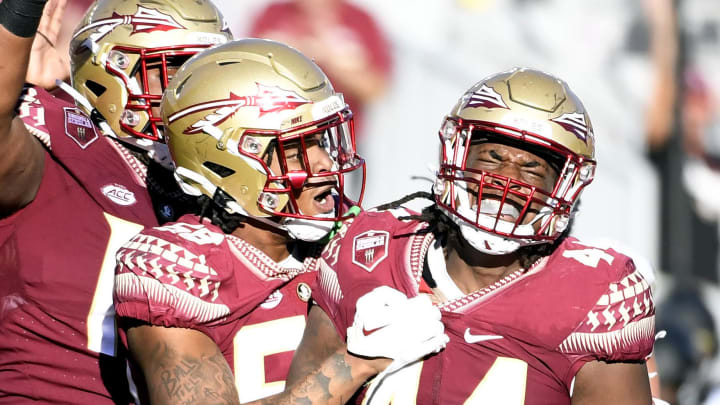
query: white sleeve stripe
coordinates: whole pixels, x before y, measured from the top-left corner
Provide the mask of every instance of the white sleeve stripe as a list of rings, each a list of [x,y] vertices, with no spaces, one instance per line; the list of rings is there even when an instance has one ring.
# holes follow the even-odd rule
[[[629,347],[643,340],[648,340],[652,341],[654,338],[654,315],[627,324],[623,329],[602,333],[592,333],[576,332],[569,335],[558,347],[561,352],[566,353],[575,353],[600,352],[611,354],[621,351],[624,348]]]
[[[319,270],[320,288],[335,305],[343,298],[343,294],[336,273],[322,258],[319,262]]]
[[[227,305],[209,303],[189,293],[171,285],[164,284],[158,280],[150,277],[139,276],[133,273],[123,273],[115,276],[115,294],[127,301],[136,301],[137,297],[141,297],[150,303],[164,308],[169,307],[175,308],[175,313],[181,316],[186,320],[192,320],[198,323],[203,323],[230,315],[230,310]]]

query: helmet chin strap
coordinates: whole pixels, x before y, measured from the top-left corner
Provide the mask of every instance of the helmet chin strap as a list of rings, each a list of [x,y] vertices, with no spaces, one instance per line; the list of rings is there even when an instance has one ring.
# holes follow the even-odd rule
[[[250,217],[257,221],[286,232],[293,239],[311,242],[317,241],[323,238],[334,228],[335,221],[314,220],[305,218],[284,217],[279,223],[268,218],[249,215],[247,211],[239,204],[235,201],[229,200],[224,202],[225,209],[232,213]],[[203,176],[184,167],[177,167],[175,170],[175,177],[183,191],[188,194],[198,196],[204,193],[196,186],[190,184],[184,179],[188,179],[196,183],[205,190],[207,194],[214,195],[218,188]],[[322,218],[333,218],[335,215],[334,211],[329,213],[316,215],[315,217]]]
[[[276,222],[264,217],[249,216],[241,206],[235,202],[230,202],[226,205],[236,213],[247,216],[255,220],[273,227],[280,230],[287,232],[292,239],[310,242],[314,242],[319,240],[326,236],[332,229],[335,223],[332,221],[320,221],[301,218],[284,217],[280,223]],[[328,214],[331,216],[334,214]]]
[[[313,220],[305,218],[297,218],[287,217],[282,222],[284,227],[292,238],[310,242],[314,242],[319,240],[326,236],[334,227],[335,223],[334,221]],[[334,211],[326,214],[321,214],[314,216],[320,218],[334,218]]]

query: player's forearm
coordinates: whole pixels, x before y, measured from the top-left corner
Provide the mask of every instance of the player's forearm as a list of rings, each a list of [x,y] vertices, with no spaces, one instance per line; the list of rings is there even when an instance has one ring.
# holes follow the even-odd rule
[[[168,328],[144,325],[130,327],[127,331],[129,349],[132,356],[143,372],[151,404],[156,405],[197,403],[198,404],[240,404],[231,369],[218,347],[211,339],[199,331],[180,328]]]
[[[238,394],[235,388],[233,375],[220,351],[210,357],[179,354],[167,345],[159,345],[155,347],[152,359],[143,369],[148,388],[151,404],[156,405],[197,403],[208,404],[239,404]]]
[[[319,368],[292,386],[286,388],[283,393],[250,403],[254,405],[268,405],[272,404],[287,405],[295,404],[310,405],[338,405],[345,404],[362,385],[371,377],[375,375],[377,366],[373,366],[373,360],[368,360],[351,355],[342,348],[325,360]]]
[[[4,53],[5,57],[0,59],[0,86],[3,90],[0,95],[0,137],[8,134],[17,100],[23,85],[28,66],[29,58],[33,40],[46,0],[4,0],[0,5],[0,48]]]
[[[0,160],[0,190],[4,190],[0,198],[0,218],[7,216],[28,204],[34,199],[41,180],[43,164],[43,152],[38,142],[30,137],[19,118],[15,117],[15,110],[23,84],[28,65],[29,56],[33,38],[18,36],[13,30],[17,31],[18,18],[11,6],[20,0],[9,1],[5,0],[0,5],[0,48],[4,53],[4,57],[0,59],[0,116],[0,152],[3,156]]]

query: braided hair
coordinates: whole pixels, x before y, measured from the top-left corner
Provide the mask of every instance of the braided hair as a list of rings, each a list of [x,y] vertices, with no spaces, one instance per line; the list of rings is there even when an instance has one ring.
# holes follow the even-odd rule
[[[410,215],[398,218],[401,220],[416,220],[424,222],[428,224],[426,228],[419,230],[418,234],[432,233],[436,239],[445,247],[450,243],[457,244],[462,238],[459,227],[451,218],[436,205],[433,194],[423,191],[410,194],[395,201],[381,205],[376,207],[377,210],[384,210],[398,208],[407,202],[417,198],[423,198],[431,200],[434,203],[423,209],[419,215]],[[573,215],[568,226],[554,242],[520,247],[517,252],[520,256],[520,263],[523,269],[528,269],[539,260],[553,253],[569,234],[572,227],[574,216]],[[579,204],[579,200],[573,210],[574,211]]]
[[[224,209],[220,201],[224,198],[230,198],[218,188],[214,198],[210,198],[204,194],[196,198],[196,208],[194,213],[200,217],[209,219],[213,225],[218,226],[225,234],[230,234],[236,229],[240,227],[252,218],[239,214],[231,214]],[[318,241],[305,241],[297,239],[291,241],[294,247],[290,253],[297,259],[302,261],[309,257],[315,258],[319,258],[323,250],[325,243]]]
[[[204,195],[197,196],[195,209],[193,213],[202,218],[206,218],[210,220],[212,224],[221,228],[224,233],[229,234],[239,227],[247,221],[247,217],[239,214],[232,214],[226,211],[216,200]]]

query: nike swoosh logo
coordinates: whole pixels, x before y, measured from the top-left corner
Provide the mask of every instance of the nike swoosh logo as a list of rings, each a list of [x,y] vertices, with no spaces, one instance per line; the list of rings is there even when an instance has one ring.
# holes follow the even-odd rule
[[[504,338],[503,336],[497,335],[476,335],[471,333],[469,328],[467,328],[464,335],[465,342],[472,344],[490,340],[495,340]]]
[[[373,333],[383,328],[385,326],[382,326],[377,328],[371,329],[365,329],[365,327],[362,328],[362,332],[364,336],[368,336]]]

